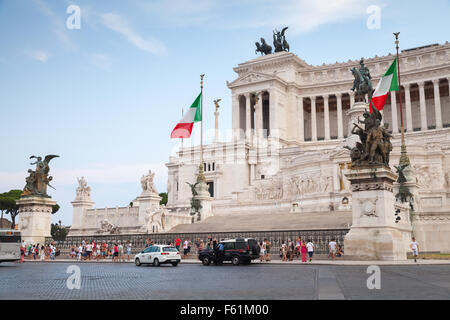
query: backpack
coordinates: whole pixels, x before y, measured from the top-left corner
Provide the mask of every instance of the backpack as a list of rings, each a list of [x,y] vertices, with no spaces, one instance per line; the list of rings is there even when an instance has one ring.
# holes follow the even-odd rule
[[[223,244],[219,244],[218,249],[219,251],[223,251],[224,249],[224,248]]]

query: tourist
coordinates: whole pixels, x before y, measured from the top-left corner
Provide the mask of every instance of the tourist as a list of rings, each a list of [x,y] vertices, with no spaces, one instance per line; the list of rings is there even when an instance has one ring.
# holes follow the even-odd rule
[[[308,240],[308,243],[306,244],[309,258],[310,263],[312,260],[313,255],[314,251],[314,245],[311,240]]]
[[[202,251],[203,249],[204,251],[204,244],[203,240],[200,240],[198,248],[198,252]]]
[[[175,247],[176,247],[179,252],[180,250],[181,240],[178,236],[175,240]]]
[[[266,261],[270,261],[271,260],[270,257],[270,253],[271,243],[266,239],[264,239],[265,243],[265,259]]]
[[[72,246],[71,247],[69,255],[70,260],[71,259],[76,257],[75,248],[76,247]]]
[[[264,262],[265,252],[264,243],[261,241],[259,245],[260,249],[259,258],[260,256],[260,262]]]
[[[127,254],[127,261],[131,260],[130,259],[130,255],[133,253],[131,253],[132,245],[130,241],[129,240],[126,246]]]
[[[53,243],[50,246],[50,258],[51,260],[55,260],[56,248]]]
[[[414,258],[414,262],[417,262],[418,252],[419,248],[419,244],[416,241],[415,237],[412,237],[412,241],[410,245],[410,247],[412,251]]]
[[[102,258],[105,259],[107,258],[108,254],[107,248],[108,246],[106,242],[104,241],[103,240],[102,247]]]
[[[307,247],[305,242],[303,240],[301,243],[300,250],[302,260],[302,264],[304,262],[307,262]]]
[[[82,260],[83,246],[81,242],[79,246],[78,245],[77,254],[77,261],[81,261]]]
[[[335,259],[335,255],[337,246],[337,244],[334,238],[329,242],[328,246],[329,250],[329,255],[332,259],[333,260]]]
[[[342,247],[343,246],[339,245],[337,247],[336,253],[336,257],[341,257],[343,256],[343,252]]]
[[[115,243],[113,248],[114,254],[112,260],[113,262],[119,259],[119,249],[117,243]]]
[[[101,257],[102,257],[101,252],[101,245],[97,244],[95,249],[96,253],[96,259],[98,262]]]
[[[31,252],[34,260],[36,260],[36,246],[34,245],[33,244]]]
[[[22,244],[20,248],[20,253],[21,257],[19,263],[23,263],[25,260],[24,261],[25,255],[25,245],[24,240],[22,240]]]
[[[93,244],[90,243],[86,244],[86,256],[87,260],[90,260],[92,252],[92,245]]]
[[[302,244],[300,236],[298,236],[296,240],[295,247],[295,255],[298,259],[300,256],[301,248],[301,244]]]
[[[44,245],[41,246],[40,255],[40,261],[44,261],[45,257],[45,249]]]
[[[289,261],[292,261],[294,257],[295,249],[294,241],[291,241],[289,238],[288,247],[288,251]]]
[[[282,261],[287,261],[287,247],[285,242],[283,239],[282,244],[280,249],[282,257]]]
[[[189,253],[188,249],[189,245],[189,243],[188,239],[186,239],[183,244],[184,256],[185,257],[187,257],[188,253]]]
[[[120,241],[118,247],[119,257],[119,261],[124,261],[124,249],[122,244],[121,243]]]

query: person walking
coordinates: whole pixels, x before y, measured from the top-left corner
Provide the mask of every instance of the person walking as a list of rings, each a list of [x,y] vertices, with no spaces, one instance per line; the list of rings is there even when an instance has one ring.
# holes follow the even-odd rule
[[[419,248],[419,244],[416,241],[415,237],[412,237],[412,241],[410,245],[410,247],[412,251],[414,258],[414,262],[417,262],[418,252]]]
[[[301,243],[300,250],[302,260],[302,264],[304,262],[307,262],[307,247],[305,242],[303,240]]]
[[[44,245],[41,246],[40,255],[40,261],[44,261],[45,257],[45,249]]]
[[[130,259],[132,245],[130,241],[129,240],[126,246],[127,252],[127,261],[131,260]]]
[[[337,244],[334,238],[329,242],[328,248],[329,246],[329,257],[330,255],[333,261],[335,259],[335,255],[337,246]]]
[[[119,248],[117,244],[118,243],[115,243],[113,249],[113,256],[112,261],[114,262],[119,259]]]
[[[259,253],[260,258],[260,262],[264,262],[265,254],[265,249],[264,242],[261,241],[259,245],[260,249],[260,255]]]
[[[25,245],[24,240],[22,240],[22,244],[20,248],[20,253],[21,257],[19,263],[24,263],[25,261],[25,249],[26,249]]]
[[[265,259],[266,261],[270,261],[271,260],[270,257],[270,252],[271,244],[266,238],[265,241]]]
[[[120,242],[118,246],[119,256],[119,261],[124,261],[124,249],[122,243]]]
[[[189,243],[188,239],[186,239],[183,244],[184,256],[184,258],[186,258],[188,254],[189,251],[188,246],[189,248]]]
[[[314,245],[311,240],[308,240],[308,243],[306,245],[308,253],[309,258],[309,262],[313,261],[312,260],[313,255],[314,251]]]
[[[281,250],[282,256],[282,261],[287,261],[287,247],[284,240],[283,239],[282,244],[280,250]]]

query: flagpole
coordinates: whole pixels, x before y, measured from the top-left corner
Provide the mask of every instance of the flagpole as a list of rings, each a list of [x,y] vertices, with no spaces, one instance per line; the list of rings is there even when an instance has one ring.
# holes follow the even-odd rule
[[[401,155],[399,163],[400,164],[410,165],[410,162],[406,152],[406,148],[404,130],[403,114],[402,109],[401,83],[400,69],[399,52],[399,42],[398,37],[400,33],[401,32],[396,32],[395,34],[394,32],[396,48],[397,66],[398,81],[399,89],[399,97],[400,107],[401,129]],[[406,95],[406,90],[405,93]]]
[[[181,138],[181,150],[184,146],[184,140],[185,139]],[[184,115],[184,108],[182,108],[182,119]]]
[[[197,181],[199,182],[203,182],[205,181],[203,165],[203,102],[202,104],[203,98],[203,82],[204,74],[199,75],[201,79],[200,83],[201,93],[200,97],[201,97],[200,105],[201,113],[201,134],[200,153],[200,160],[199,173]]]

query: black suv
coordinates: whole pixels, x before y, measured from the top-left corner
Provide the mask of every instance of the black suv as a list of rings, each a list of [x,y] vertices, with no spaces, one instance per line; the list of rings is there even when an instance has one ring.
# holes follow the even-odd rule
[[[221,254],[211,249],[205,249],[199,252],[198,258],[202,261],[203,265],[208,265],[212,262],[217,264],[223,261],[231,261],[233,265],[246,264],[250,264],[251,260],[259,258],[260,248],[257,241],[251,238],[239,238],[237,239],[228,239],[220,241],[219,243],[223,244],[224,248],[222,259],[218,259],[215,253]]]

